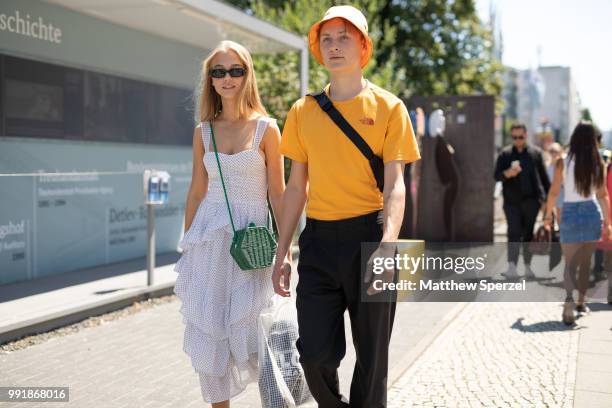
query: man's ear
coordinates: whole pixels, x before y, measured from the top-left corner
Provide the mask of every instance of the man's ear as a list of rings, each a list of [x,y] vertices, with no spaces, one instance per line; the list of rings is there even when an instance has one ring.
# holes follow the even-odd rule
[[[361,47],[362,45],[361,56],[363,57],[367,51],[367,46],[366,41],[362,33],[361,35]]]

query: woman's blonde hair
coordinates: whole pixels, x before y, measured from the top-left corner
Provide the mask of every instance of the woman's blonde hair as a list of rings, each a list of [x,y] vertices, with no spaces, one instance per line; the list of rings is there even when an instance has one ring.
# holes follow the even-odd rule
[[[250,54],[245,47],[235,42],[226,40],[221,42],[207,57],[202,63],[198,85],[194,93],[195,107],[195,118],[196,123],[213,120],[219,113],[222,109],[222,103],[221,98],[212,85],[212,79],[209,73],[213,58],[220,52],[232,51],[236,53],[244,66],[246,73],[238,98],[239,117],[244,118],[255,112],[268,117],[267,112],[262,103],[258,92],[252,59]]]

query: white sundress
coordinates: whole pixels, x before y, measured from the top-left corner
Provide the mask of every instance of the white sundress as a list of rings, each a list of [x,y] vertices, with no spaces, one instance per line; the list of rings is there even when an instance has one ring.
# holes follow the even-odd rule
[[[209,177],[209,185],[206,197],[200,204],[190,227],[179,244],[183,252],[174,269],[178,274],[174,291],[182,302],[181,309],[185,326],[184,341],[184,351],[190,356],[194,370],[199,374],[202,394],[205,401],[212,403],[230,399],[245,389],[247,383],[257,380],[257,318],[263,308],[267,307],[273,294],[271,279],[272,268],[244,271],[239,268],[229,253],[233,233],[224,196],[214,151],[209,149],[211,136],[209,122],[203,122],[201,126],[203,143],[206,150],[203,161]],[[276,126],[274,119],[263,117],[258,120],[252,148],[232,155],[218,153],[236,230],[241,229],[253,222],[257,225],[265,225],[268,217],[267,190],[267,177],[265,161],[259,150],[259,144],[268,125]]]

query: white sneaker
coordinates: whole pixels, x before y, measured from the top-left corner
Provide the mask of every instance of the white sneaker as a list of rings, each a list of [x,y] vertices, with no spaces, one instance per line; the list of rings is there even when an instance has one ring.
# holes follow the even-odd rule
[[[527,264],[525,264],[524,267],[524,276],[529,279],[534,279],[537,277],[531,268],[531,266]]]
[[[508,267],[508,269],[504,272],[502,272],[502,275],[509,279],[513,279],[518,278],[517,268],[516,267],[516,263],[512,262],[509,262]]]

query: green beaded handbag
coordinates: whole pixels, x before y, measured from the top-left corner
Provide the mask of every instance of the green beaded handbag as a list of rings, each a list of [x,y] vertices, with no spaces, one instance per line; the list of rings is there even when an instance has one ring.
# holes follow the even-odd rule
[[[267,219],[267,226],[257,226],[252,222],[245,228],[237,231],[235,227],[220,164],[212,123],[209,123],[215,154],[228,211],[233,232],[234,233],[230,250],[230,254],[238,265],[243,270],[248,270],[266,268],[272,265],[277,246],[275,235],[270,229],[270,214],[268,210]]]

